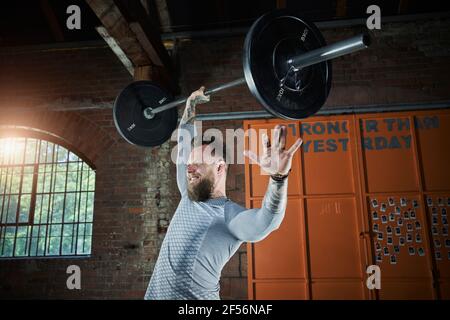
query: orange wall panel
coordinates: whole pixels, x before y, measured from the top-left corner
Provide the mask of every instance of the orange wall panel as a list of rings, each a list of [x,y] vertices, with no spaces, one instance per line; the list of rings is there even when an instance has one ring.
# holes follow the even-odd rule
[[[433,299],[434,294],[432,284],[427,280],[423,281],[415,279],[412,281],[382,281],[380,290],[378,290],[381,300],[426,300]]]
[[[243,127],[259,131],[269,129],[280,123],[288,125],[288,147],[301,135],[305,143],[294,159],[289,181],[289,197],[286,217],[279,229],[261,242],[248,245],[249,297],[256,299],[450,299],[450,238],[448,234],[448,219],[450,211],[450,110],[316,117],[296,122],[286,122],[279,119],[246,121]],[[246,164],[246,201],[248,207],[258,207],[266,190],[268,177],[261,175],[257,166]],[[376,264],[381,268],[381,290],[369,290],[366,286],[366,266]]]
[[[367,192],[413,191],[419,190],[418,184],[414,159],[414,153],[411,142],[412,138],[410,122],[408,117],[385,117],[383,118],[366,118],[360,119],[361,139],[361,144],[363,152],[363,157],[366,170],[367,188]]]
[[[420,153],[420,159],[423,167],[424,189],[428,191],[449,190],[450,170],[447,169],[450,163],[450,115],[428,115],[426,116],[416,116],[415,118],[418,146]]]
[[[305,283],[301,282],[275,282],[277,283],[269,282],[265,282],[261,283],[255,283],[255,292],[256,290],[255,298],[259,300],[305,300],[307,295],[307,287]]]
[[[393,196],[385,196],[371,197],[368,202],[372,224],[374,251],[377,258],[376,260],[382,270],[383,278],[428,277],[431,279],[431,253],[427,244],[426,233],[426,219],[423,212],[423,203],[421,203],[419,196]],[[375,200],[378,202],[375,208],[371,202]],[[391,258],[396,259],[391,262]]]
[[[317,300],[343,300],[347,299],[356,300],[363,300],[365,297],[364,293],[365,289],[363,281],[358,280],[354,281],[338,281],[334,280],[328,281],[318,281],[312,280],[312,299]]]
[[[302,147],[303,167],[303,174],[305,178],[305,194],[338,194],[353,193],[355,188],[353,178],[352,155],[352,149],[350,133],[351,127],[351,122],[347,120],[331,120],[329,121],[305,121],[301,122],[300,127],[303,143]]]
[[[434,253],[433,257],[440,277],[445,278],[450,282],[450,247],[449,226],[448,222],[450,215],[450,197],[447,197],[446,194],[434,194],[436,195],[427,194],[426,198],[427,203],[428,221],[431,231],[431,245]]]
[[[266,239],[268,241],[262,241],[253,245],[253,251],[255,260],[259,262],[254,268],[254,279],[260,279],[305,278],[305,262],[302,257],[302,252],[305,250],[303,241],[302,212],[300,208],[300,200],[289,200],[284,220],[279,229],[271,233]],[[261,207],[261,201],[255,201],[253,207]],[[289,243],[289,245],[278,246],[281,243]]]
[[[357,221],[357,214],[355,204],[353,199],[308,199],[306,203],[307,227],[309,238],[311,273],[312,278],[356,278],[361,275],[361,271],[359,251],[359,229]]]
[[[440,289],[440,298],[443,299],[449,300],[450,298],[450,282],[448,278],[446,281],[441,281],[439,285]]]

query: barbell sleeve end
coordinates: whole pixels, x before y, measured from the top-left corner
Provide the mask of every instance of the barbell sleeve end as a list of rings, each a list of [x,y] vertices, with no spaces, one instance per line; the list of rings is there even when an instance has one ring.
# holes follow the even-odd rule
[[[337,42],[333,44],[318,48],[297,56],[293,57],[287,61],[293,66],[300,69],[307,67],[311,65],[323,62],[329,60],[364,49],[368,48],[371,44],[371,38],[368,33],[365,33],[343,40]]]

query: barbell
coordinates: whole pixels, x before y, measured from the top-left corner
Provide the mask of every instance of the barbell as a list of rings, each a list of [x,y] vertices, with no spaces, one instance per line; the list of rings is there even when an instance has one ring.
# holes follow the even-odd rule
[[[255,21],[249,30],[244,41],[243,56],[244,77],[204,91],[208,95],[246,83],[250,91],[268,112],[277,117],[284,119],[296,120],[308,117],[316,113],[325,103],[331,88],[332,71],[330,60],[368,47],[371,41],[369,35],[363,34],[326,46],[323,36],[314,24],[298,16],[283,10],[266,14]],[[136,81],[125,87],[118,96],[114,104],[113,113],[115,125],[122,137],[132,144],[147,147],[160,145],[170,138],[177,125],[178,113],[175,107],[188,101],[185,97],[174,100],[172,95],[152,81]]]

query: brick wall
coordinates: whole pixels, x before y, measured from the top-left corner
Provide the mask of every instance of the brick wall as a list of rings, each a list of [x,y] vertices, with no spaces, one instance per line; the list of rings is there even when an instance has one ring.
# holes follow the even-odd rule
[[[107,46],[94,48],[7,50],[0,51],[0,129],[5,132],[3,125],[17,125],[37,128],[57,135],[89,158],[97,168],[92,257],[80,259],[0,260],[0,298],[137,298],[142,298],[151,274],[164,233],[164,225],[171,217],[179,201],[174,178],[175,169],[170,160],[170,153],[173,143],[166,143],[157,148],[145,149],[129,145],[121,139],[114,127],[110,108],[117,93],[132,79]],[[326,107],[349,105],[426,102],[449,100],[450,42],[450,19],[383,25],[383,30],[375,33],[375,40],[371,49],[336,60],[333,64],[333,87]],[[186,94],[202,85],[211,86],[242,76],[241,55],[243,36],[217,39],[199,39],[181,43],[178,52],[181,93]],[[245,244],[224,268],[222,275],[222,298],[247,298],[247,266],[246,247]],[[222,112],[260,109],[259,105],[243,85],[217,94],[208,105],[199,107],[199,112]],[[244,169],[242,165],[231,165],[227,182],[227,193],[230,198],[241,204],[245,204]],[[67,265],[78,264],[82,271],[82,291],[68,291],[65,286]],[[324,30],[324,36],[330,43],[360,32],[360,27]],[[203,122],[204,129],[214,126],[222,130],[242,127],[242,121]],[[56,108],[61,109],[79,106],[99,106],[98,110],[72,112],[50,111]]]

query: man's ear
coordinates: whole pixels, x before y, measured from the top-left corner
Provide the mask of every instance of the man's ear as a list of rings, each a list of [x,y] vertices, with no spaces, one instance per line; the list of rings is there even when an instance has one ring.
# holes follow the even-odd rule
[[[218,164],[217,169],[217,173],[225,173],[226,169],[226,165],[225,161],[221,160],[219,160],[217,164]]]

